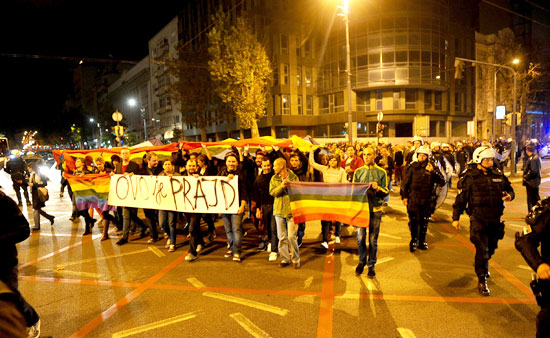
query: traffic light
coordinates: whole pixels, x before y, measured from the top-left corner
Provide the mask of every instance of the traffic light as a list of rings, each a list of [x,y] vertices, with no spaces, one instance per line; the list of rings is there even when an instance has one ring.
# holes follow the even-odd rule
[[[522,121],[525,117],[525,114],[520,113],[516,113],[516,125],[519,126],[521,125]]]
[[[512,120],[513,114],[511,113],[505,115],[506,119],[505,124],[508,126],[512,126]]]
[[[455,73],[454,78],[457,79],[463,79],[464,63],[464,61],[455,59],[455,64],[454,62],[455,69]]]
[[[124,127],[122,126],[114,126],[112,127],[114,135],[118,137],[123,136],[124,132]]]

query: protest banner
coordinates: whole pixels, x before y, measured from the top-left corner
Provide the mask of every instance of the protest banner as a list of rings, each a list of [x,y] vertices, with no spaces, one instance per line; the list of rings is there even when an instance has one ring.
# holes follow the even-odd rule
[[[133,175],[113,175],[111,178],[108,201],[109,205],[151,209],[170,210],[179,212],[236,214],[240,205],[238,189],[238,175],[230,179],[224,176],[202,176],[196,178],[192,176],[155,176]]]

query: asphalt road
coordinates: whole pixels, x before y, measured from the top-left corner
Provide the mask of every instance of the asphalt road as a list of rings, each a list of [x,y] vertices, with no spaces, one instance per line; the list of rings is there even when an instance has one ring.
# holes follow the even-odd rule
[[[305,245],[301,249],[302,269],[279,268],[275,262],[268,262],[268,252],[257,252],[257,233],[250,224],[244,225],[249,234],[244,238],[242,263],[236,263],[223,256],[226,245],[222,222],[218,220],[216,241],[204,249],[197,261],[190,263],[184,260],[188,247],[186,235],[178,236],[179,245],[174,253],[168,253],[163,241],[148,245],[145,238],[117,247],[114,231],[110,240],[100,241],[100,230],[96,225],[91,236],[82,237],[83,223],[69,221],[71,206],[68,197],[59,198],[58,172],[51,171],[50,197],[45,210],[56,216],[54,227],[42,218],[41,230],[33,232],[30,238],[18,245],[20,265],[20,290],[42,317],[42,336],[61,337],[384,337],[528,337],[535,335],[535,319],[538,309],[529,287],[531,271],[513,246],[514,233],[521,229],[527,209],[525,191],[518,178],[513,180],[517,199],[507,204],[505,212],[506,234],[491,261],[490,297],[479,296],[476,287],[477,279],[473,270],[474,248],[469,240],[469,221],[465,214],[461,219],[462,230],[458,231],[451,227],[450,220],[456,189],[451,189],[445,203],[434,215],[428,233],[429,250],[410,253],[408,247],[409,235],[405,210],[395,188],[382,220],[376,278],[358,277],[353,272],[358,260],[354,227],[343,227],[342,244],[330,243],[333,251],[320,248],[320,222],[307,223]],[[550,177],[545,160],[541,197],[550,194]],[[9,195],[15,197],[5,173],[0,170],[0,184]],[[32,210],[22,208],[33,226]]]

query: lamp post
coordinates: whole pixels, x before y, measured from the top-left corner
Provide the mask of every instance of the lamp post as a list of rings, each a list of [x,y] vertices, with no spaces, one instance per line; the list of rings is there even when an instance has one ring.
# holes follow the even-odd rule
[[[145,111],[145,107],[141,105],[140,109],[141,117],[143,121],[144,131],[144,141],[146,141],[148,140],[147,131],[147,124]],[[137,106],[137,102],[134,98],[130,98],[129,100],[128,98],[128,105],[131,107],[135,107]]]
[[[346,34],[346,81],[348,96],[348,126],[347,131],[348,133],[349,143],[352,144],[353,136],[352,109],[351,100],[352,102],[351,81],[351,65],[350,56],[349,21],[349,0],[343,0],[343,4],[340,7],[341,11],[338,15],[342,17],[345,24]]]
[[[511,71],[513,75],[513,86],[512,99],[513,105],[512,114],[512,132],[513,134],[511,147],[510,152],[510,159],[511,167],[510,165],[511,172],[510,176],[514,176],[517,170],[516,167],[516,136],[517,138],[516,127],[517,123],[516,118],[516,92],[517,76],[517,72],[512,67],[504,65],[485,62],[463,58],[455,57],[455,60],[477,64],[482,64],[506,69]],[[519,63],[519,59],[514,59],[512,63],[517,64]],[[493,129],[493,136],[495,131]]]
[[[99,138],[97,144],[96,142],[97,148],[101,148],[102,136],[102,130],[101,126],[99,122],[97,122],[97,126],[99,131]],[[90,118],[89,121],[92,123],[94,123],[94,118]]]

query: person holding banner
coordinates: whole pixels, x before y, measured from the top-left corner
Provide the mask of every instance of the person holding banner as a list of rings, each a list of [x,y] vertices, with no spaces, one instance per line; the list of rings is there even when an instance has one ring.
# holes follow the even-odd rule
[[[93,227],[96,220],[89,215],[88,209],[82,210],[77,210],[77,215],[84,217],[85,221],[85,232],[82,234],[83,236],[91,234],[91,230]],[[75,169],[71,174],[78,176],[82,176],[91,173],[86,169],[84,160],[81,158],[76,158],[74,164],[75,162]],[[76,201],[74,193],[72,193],[72,201],[75,210],[76,208]]]
[[[174,211],[164,210],[158,210],[159,224],[169,236],[167,241],[165,247],[169,248],[168,252],[174,252],[176,248],[176,223],[178,215],[178,212]],[[174,171],[175,167],[170,159],[163,162],[163,170],[158,176],[181,176]]]
[[[278,250],[281,260],[279,267],[285,267],[289,265],[291,258],[295,269],[299,269],[301,265],[300,260],[298,240],[297,231],[298,233],[298,225],[294,223],[290,205],[290,198],[288,194],[289,181],[299,181],[298,176],[286,167],[286,160],[283,158],[277,158],[274,163],[274,170],[275,174],[271,179],[269,189],[270,195],[274,197],[273,213],[275,217],[279,242]]]
[[[143,166],[141,173],[141,175],[145,175],[156,176],[161,173],[163,169],[161,165],[159,165],[158,156],[155,152],[148,152],[146,155],[146,165]],[[149,222],[150,235],[151,237],[148,241],[148,243],[156,243],[159,239],[157,228],[158,216],[158,210],[154,209],[147,209],[143,209],[145,215]]]
[[[357,227],[357,239],[359,255],[359,262],[356,268],[356,275],[361,275],[366,264],[368,268],[368,278],[375,278],[375,265],[377,261],[377,242],[379,234],[382,215],[382,208],[385,196],[389,194],[388,185],[387,171],[375,164],[376,151],[370,146],[364,149],[364,161],[365,165],[357,169],[354,174],[352,182],[368,183],[372,186],[367,190],[367,194],[369,206],[369,224],[362,227]],[[367,228],[368,226],[369,238],[368,240],[369,244],[367,252],[366,239]]]
[[[202,213],[196,213],[186,212],[185,216],[189,225],[189,233],[190,237],[189,244],[189,253],[186,255],[185,260],[191,262],[197,259],[198,254],[202,249],[205,245],[201,231],[200,224]],[[199,177],[197,164],[195,159],[189,159],[186,164],[186,173],[182,176],[193,176],[197,178]]]
[[[274,199],[269,193],[269,185],[274,174],[271,162],[269,158],[265,157],[262,161],[262,169],[261,174],[258,175],[254,183],[254,200],[257,206],[256,213],[256,217],[262,220],[263,225],[268,237],[268,245],[267,250],[270,254],[268,260],[269,262],[277,260],[277,249],[278,243],[276,223],[273,213],[273,207]]]
[[[241,256],[242,220],[247,201],[246,184],[246,179],[243,172],[239,170],[239,155],[234,152],[229,152],[225,157],[226,166],[219,171],[218,176],[226,176],[230,179],[237,175],[238,177],[238,196],[240,201],[240,205],[237,214],[222,214],[225,229],[228,243],[228,249],[224,257],[233,257],[233,261],[237,262],[241,262]]]

